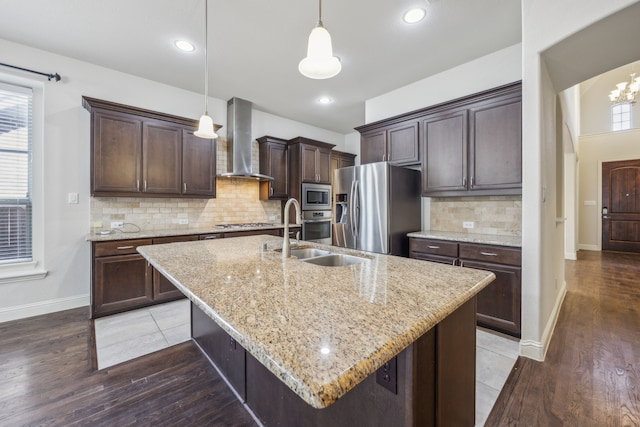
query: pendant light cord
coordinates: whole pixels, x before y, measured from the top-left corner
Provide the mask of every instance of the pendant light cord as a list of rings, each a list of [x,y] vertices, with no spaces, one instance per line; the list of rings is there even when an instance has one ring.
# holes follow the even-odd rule
[[[208,115],[208,82],[209,78],[208,73],[208,0],[205,0],[205,59],[205,115]]]
[[[319,14],[318,25],[316,26],[323,26],[322,19],[322,0],[319,0]]]

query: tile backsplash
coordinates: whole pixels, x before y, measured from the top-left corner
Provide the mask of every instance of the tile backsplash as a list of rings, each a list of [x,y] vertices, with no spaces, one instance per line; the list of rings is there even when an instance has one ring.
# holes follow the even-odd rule
[[[259,201],[259,184],[254,180],[220,178],[216,179],[216,199],[124,197],[91,197],[91,228],[109,228],[111,221],[121,221],[139,226],[144,230],[153,230],[171,228],[205,227],[226,223],[270,222],[281,223],[281,201]],[[227,160],[228,144],[224,138],[218,138],[217,143],[217,152],[216,159],[217,173],[227,173]],[[259,171],[259,144],[254,140],[252,144],[252,167],[254,171]],[[179,224],[179,219],[188,219],[188,225]]]
[[[466,197],[432,198],[430,204],[430,230],[435,231],[440,231],[517,236],[522,235],[522,196],[485,196],[483,197]],[[474,228],[470,229],[463,228],[463,221],[474,221]]]

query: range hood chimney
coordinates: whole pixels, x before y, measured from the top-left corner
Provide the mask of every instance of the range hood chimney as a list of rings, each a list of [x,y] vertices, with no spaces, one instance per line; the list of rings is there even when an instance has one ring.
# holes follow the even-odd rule
[[[227,121],[228,167],[229,172],[217,175],[220,177],[251,179],[261,181],[271,181],[275,178],[269,176],[253,172],[252,167],[252,103],[241,98],[233,97],[227,102]]]

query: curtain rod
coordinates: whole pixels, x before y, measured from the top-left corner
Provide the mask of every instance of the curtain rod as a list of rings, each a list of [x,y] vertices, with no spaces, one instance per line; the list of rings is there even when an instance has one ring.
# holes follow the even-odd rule
[[[56,82],[61,80],[61,76],[57,73],[52,74],[48,73],[45,73],[29,69],[11,65],[3,63],[0,63],[0,66],[3,66],[23,71],[40,75],[47,77],[48,81],[55,80]]]

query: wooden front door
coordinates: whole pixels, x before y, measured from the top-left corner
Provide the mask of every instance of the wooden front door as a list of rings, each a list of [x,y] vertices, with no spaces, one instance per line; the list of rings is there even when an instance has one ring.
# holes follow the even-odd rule
[[[640,252],[640,159],[628,161],[604,162],[602,166],[602,250]]]

